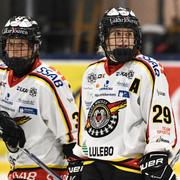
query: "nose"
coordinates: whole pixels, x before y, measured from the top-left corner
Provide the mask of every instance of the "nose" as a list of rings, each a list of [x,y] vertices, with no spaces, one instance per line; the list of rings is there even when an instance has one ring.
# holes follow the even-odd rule
[[[116,43],[117,41],[117,46],[120,47],[126,47],[128,44],[128,39],[124,37],[119,37],[121,38],[117,38]]]

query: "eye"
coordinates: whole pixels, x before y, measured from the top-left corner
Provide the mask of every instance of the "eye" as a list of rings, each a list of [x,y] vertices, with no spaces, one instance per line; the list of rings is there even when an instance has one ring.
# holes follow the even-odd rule
[[[15,44],[12,42],[7,42],[8,46],[13,46]]]
[[[119,36],[121,35],[121,32],[120,31],[116,31],[116,35]]]
[[[133,32],[128,32],[127,35],[129,37],[133,37]]]
[[[21,48],[22,47],[26,47],[27,45],[28,44],[21,42],[23,43],[20,43]]]

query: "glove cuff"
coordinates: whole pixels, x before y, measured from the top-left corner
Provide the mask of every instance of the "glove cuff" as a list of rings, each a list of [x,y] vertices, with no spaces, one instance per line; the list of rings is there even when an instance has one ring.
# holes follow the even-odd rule
[[[9,152],[14,153],[18,152],[19,148],[17,147],[15,147],[15,148],[11,146],[6,143],[5,143],[7,148]]]
[[[169,157],[172,156],[172,152],[173,152],[172,148],[169,143],[159,142],[153,142],[155,143],[150,143],[146,145],[145,149],[144,154],[147,154],[153,152],[158,152],[156,151],[163,152],[167,152],[169,153]]]

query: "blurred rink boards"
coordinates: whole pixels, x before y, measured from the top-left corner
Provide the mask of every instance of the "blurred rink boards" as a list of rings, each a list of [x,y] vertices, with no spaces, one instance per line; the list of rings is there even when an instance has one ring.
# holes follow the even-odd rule
[[[70,60],[64,60],[66,61],[59,60],[53,61],[55,60],[45,60],[43,61],[49,64],[55,68],[61,73],[62,73],[69,82],[73,91],[76,102],[78,105],[79,97],[79,93],[81,81],[83,73],[87,66],[91,63],[90,61]],[[161,64],[164,65],[166,74],[170,85],[170,94],[172,102],[174,113],[177,123],[177,130],[179,135],[180,133],[180,61],[161,61]],[[0,140],[0,180],[7,180],[6,176],[9,170],[9,165],[7,161],[7,152],[5,144]],[[180,160],[175,164],[174,169],[179,178],[180,178]],[[177,147],[179,147],[180,149],[180,138],[179,136]]]

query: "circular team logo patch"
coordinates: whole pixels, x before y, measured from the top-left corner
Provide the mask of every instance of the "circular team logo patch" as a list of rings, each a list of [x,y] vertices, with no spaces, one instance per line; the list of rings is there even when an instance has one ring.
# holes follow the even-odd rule
[[[85,127],[89,135],[93,137],[101,137],[105,136],[109,134],[114,130],[117,125],[118,121],[118,111],[120,108],[124,108],[127,105],[126,100],[110,103],[106,100],[104,99],[100,99],[93,103],[93,104],[90,109],[88,114],[88,118],[87,122],[86,127]]]

